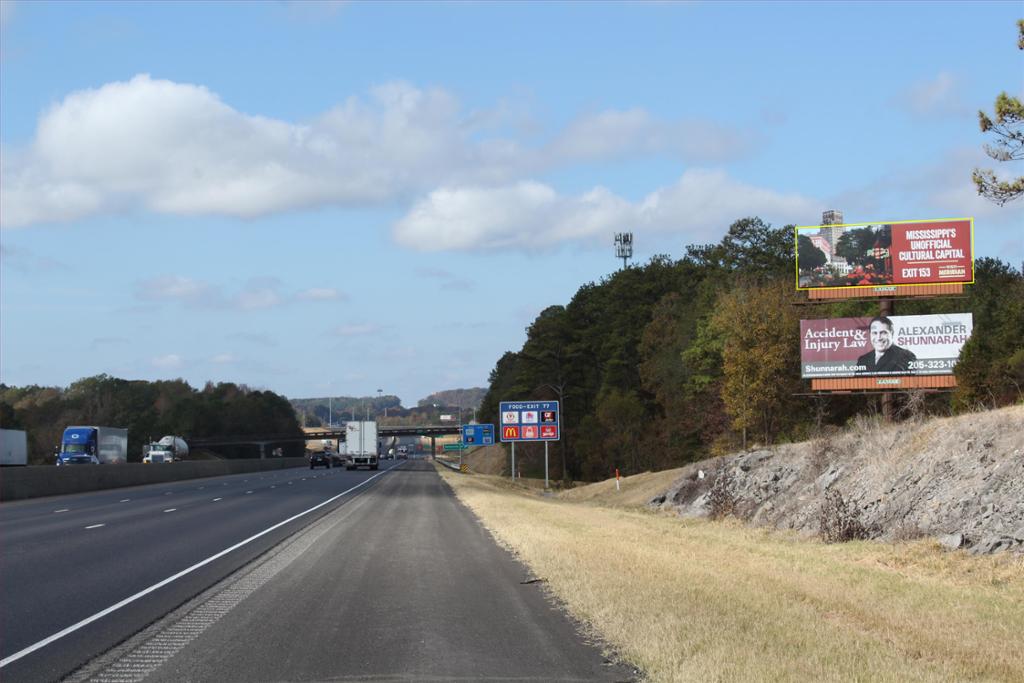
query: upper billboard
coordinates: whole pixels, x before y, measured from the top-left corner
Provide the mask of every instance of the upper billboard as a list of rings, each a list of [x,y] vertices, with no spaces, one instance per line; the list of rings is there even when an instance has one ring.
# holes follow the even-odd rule
[[[962,348],[972,333],[973,321],[971,312],[955,314],[801,320],[801,377],[808,378],[879,376],[934,375],[952,374]]]
[[[973,218],[834,225],[804,226],[796,227],[797,289],[846,288],[957,283],[972,283],[974,279],[973,248]]]

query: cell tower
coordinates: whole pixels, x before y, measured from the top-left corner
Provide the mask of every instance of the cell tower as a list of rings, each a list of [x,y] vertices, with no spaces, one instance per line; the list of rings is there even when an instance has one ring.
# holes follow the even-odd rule
[[[616,258],[623,258],[623,268],[627,268],[627,260],[633,257],[633,235],[630,231],[623,233],[615,233]]]

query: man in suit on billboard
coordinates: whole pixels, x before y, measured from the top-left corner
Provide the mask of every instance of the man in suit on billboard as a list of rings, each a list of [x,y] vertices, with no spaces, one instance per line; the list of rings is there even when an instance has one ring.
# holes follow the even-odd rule
[[[913,352],[897,346],[893,343],[894,331],[894,326],[891,320],[885,316],[877,316],[871,320],[869,327],[870,341],[873,348],[858,358],[857,365],[863,367],[856,373],[865,375],[880,374],[911,374],[910,363],[916,360],[916,356]]]

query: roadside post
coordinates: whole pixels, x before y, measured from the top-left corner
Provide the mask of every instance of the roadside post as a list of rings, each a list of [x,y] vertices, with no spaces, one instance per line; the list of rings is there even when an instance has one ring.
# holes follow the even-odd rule
[[[545,450],[545,490],[549,489],[549,482],[548,465],[549,461],[548,456],[548,443],[546,440],[544,444]]]
[[[616,490],[620,492],[620,473],[618,468],[615,469]]]

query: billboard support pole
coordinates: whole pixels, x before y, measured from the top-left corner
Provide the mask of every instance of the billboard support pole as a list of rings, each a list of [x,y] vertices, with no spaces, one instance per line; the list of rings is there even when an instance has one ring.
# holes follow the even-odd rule
[[[511,444],[511,471],[513,483],[515,480],[515,440]]]
[[[544,442],[545,452],[545,490],[549,489],[548,461],[548,447],[549,445],[547,441]]]
[[[889,423],[893,422],[893,395],[891,391],[886,391],[882,393],[881,400],[882,414],[884,422]],[[881,316],[889,317],[894,313],[894,301],[890,298],[882,298],[879,302],[879,311]]]

